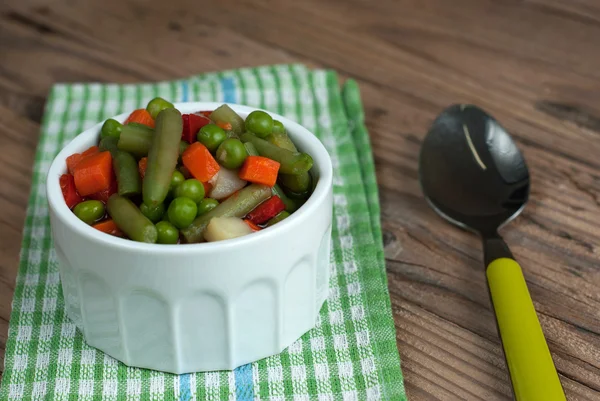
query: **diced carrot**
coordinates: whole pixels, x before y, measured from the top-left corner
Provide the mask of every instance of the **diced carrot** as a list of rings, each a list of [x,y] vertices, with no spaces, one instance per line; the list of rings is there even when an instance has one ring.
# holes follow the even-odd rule
[[[280,163],[268,158],[260,156],[248,156],[239,172],[239,177],[244,180],[255,183],[266,185],[272,187],[275,185],[280,165]]]
[[[209,194],[212,188],[212,185],[210,183],[206,182],[202,182],[203,186],[204,186],[205,194]]]
[[[85,151],[81,153],[76,153],[70,156],[66,159],[67,168],[70,174],[73,174],[74,170],[78,163],[88,156],[93,155],[99,153],[99,149],[98,146],[92,146]]]
[[[110,196],[118,192],[118,183],[114,175],[110,185],[107,189],[106,189],[90,195],[88,197],[91,199],[97,200],[101,201],[106,204]]]
[[[210,116],[212,113],[212,111],[200,111],[193,114],[201,115],[206,116],[204,117],[210,118]]]
[[[74,173],[74,179],[77,190],[81,196],[87,196],[108,189],[113,181],[112,160],[110,152],[104,151],[87,157],[77,164]]]
[[[219,121],[215,124],[217,125],[221,128],[226,131],[228,131],[232,130],[232,126],[230,123],[226,122]]]
[[[108,219],[93,225],[92,227],[98,230],[107,234],[122,237],[124,236],[123,232],[117,226],[112,219]]]
[[[194,142],[186,149],[182,155],[182,160],[184,165],[190,172],[193,177],[202,182],[207,182],[220,170],[220,166],[213,157],[208,149],[201,142]]]
[[[131,113],[124,123],[124,125],[133,122],[143,124],[153,128],[155,127],[155,122],[149,112],[145,109],[137,109]]]
[[[66,203],[69,208],[73,208],[75,206],[79,203],[83,201],[83,198],[77,193],[75,185],[73,176],[70,174],[64,174],[60,177],[59,181],[62,193]]]
[[[83,156],[86,157],[100,152],[99,147],[94,145],[95,146],[92,146],[82,153]]]
[[[147,157],[143,157],[139,160],[138,165],[138,167],[139,173],[142,179],[144,178],[147,167]]]
[[[255,224],[251,221],[247,219],[244,219],[244,222],[253,230],[251,231],[257,232],[255,231],[259,231],[262,229],[257,225]]]

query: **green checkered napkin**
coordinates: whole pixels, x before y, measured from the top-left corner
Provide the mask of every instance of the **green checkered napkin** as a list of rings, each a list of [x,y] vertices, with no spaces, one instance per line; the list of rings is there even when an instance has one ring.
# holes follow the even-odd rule
[[[379,216],[378,195],[368,134],[363,124],[364,116],[356,82],[348,81],[340,91],[337,75],[332,71],[310,70],[300,65],[273,66],[205,74],[178,81],[129,85],[103,84],[59,84],[52,89],[47,103],[37,152],[9,331],[0,400],[106,400],[123,401],[146,400],[345,400],[405,400],[405,396],[386,279]],[[234,371],[176,375],[128,367],[86,345],[81,334],[66,316],[55,255],[53,251],[44,182],[49,165],[59,150],[81,131],[108,117],[143,106],[156,95],[174,101],[213,101],[239,103],[274,111],[300,123],[316,134],[330,152],[334,168],[334,204],[330,296],[321,311],[316,327],[280,354],[239,368]]]

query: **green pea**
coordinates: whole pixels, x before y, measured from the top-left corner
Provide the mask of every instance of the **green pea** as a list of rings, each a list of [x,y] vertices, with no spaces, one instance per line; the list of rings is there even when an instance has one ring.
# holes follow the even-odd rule
[[[229,138],[224,141],[218,148],[216,154],[216,158],[219,163],[223,166],[230,169],[235,169],[240,167],[243,163],[248,155],[247,151],[243,143],[239,139]]]
[[[180,158],[181,156],[190,145],[189,143],[185,141],[181,141],[179,145],[179,154]]]
[[[165,212],[165,205],[162,203],[154,207],[147,206],[146,204],[142,203],[139,208],[143,215],[147,217],[151,222],[156,223],[162,219]]]
[[[207,213],[219,205],[219,203],[216,199],[210,198],[205,198],[199,202],[197,206],[197,216],[203,215],[203,214]]]
[[[100,136],[101,138],[112,137],[119,139],[123,125],[119,122],[113,119],[107,119],[102,126]]]
[[[101,201],[95,200],[87,200],[76,205],[73,211],[76,216],[85,223],[90,225],[102,218],[105,214],[105,209],[104,205]]]
[[[164,244],[176,244],[179,239],[179,231],[174,225],[167,221],[159,221],[156,225],[157,232],[158,236],[157,239],[157,243]]]
[[[246,130],[250,131],[256,134],[258,137],[263,138],[272,133],[274,124],[272,117],[267,113],[263,111],[257,110],[250,113],[247,117],[245,121],[245,126]]]
[[[173,190],[178,186],[185,181],[185,177],[184,176],[180,171],[176,170],[175,169],[172,176],[170,185],[170,189]]]
[[[156,119],[159,113],[163,110],[169,108],[174,108],[174,105],[166,100],[162,98],[158,97],[156,97],[149,102],[146,108],[146,109],[152,117],[154,119]]]
[[[176,188],[185,181],[185,177],[183,173],[179,170],[175,170],[173,173],[168,193],[166,199],[171,200],[175,197],[174,193]]]
[[[203,199],[205,195],[205,190],[203,184],[199,181],[195,179],[188,179],[175,188],[174,192],[175,198],[184,197],[192,199],[195,203],[199,203]]]
[[[210,152],[214,153],[222,142],[227,138],[227,133],[220,127],[215,124],[207,124],[201,128],[197,135],[197,140],[207,147]]]
[[[192,222],[195,218],[197,213],[197,205],[192,199],[184,197],[178,197],[173,200],[169,206],[168,211],[169,221],[175,226],[181,229],[187,228]]]
[[[273,132],[278,133],[285,133],[285,127],[284,127],[283,123],[278,120],[273,120]]]

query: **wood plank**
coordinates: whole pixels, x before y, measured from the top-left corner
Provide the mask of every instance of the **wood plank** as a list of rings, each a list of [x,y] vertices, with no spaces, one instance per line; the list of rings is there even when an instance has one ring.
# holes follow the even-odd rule
[[[0,53],[7,56],[0,67],[0,113],[9,117],[0,122],[0,148],[11,150],[0,155],[0,163],[9,167],[0,173],[0,208],[7,212],[0,216],[0,351],[3,342],[16,269],[33,156],[45,95],[55,81],[136,82],[178,78],[206,71],[273,63],[297,62],[340,70],[341,78],[357,77],[362,91],[380,187],[385,248],[391,297],[409,399],[508,399],[510,387],[485,284],[479,239],[443,222],[423,201],[418,182],[417,162],[420,143],[432,119],[443,107],[456,102],[475,102],[492,112],[516,138],[526,157],[532,176],[532,199],[522,216],[502,231],[523,269],[569,399],[592,400],[600,395],[600,231],[597,223],[600,212],[600,68],[600,6],[592,0],[457,1],[429,0],[356,0],[255,2],[249,0],[197,3],[176,0],[166,3],[107,0],[103,4],[62,0],[7,1],[0,6]],[[216,25],[213,15],[227,15]]]
[[[39,131],[39,126],[30,120],[16,113],[13,109],[22,110],[20,101],[14,102],[7,102],[6,91],[0,97],[0,114],[4,117],[0,121],[0,164],[2,168],[0,172],[0,225],[0,357],[3,362],[6,343],[11,306],[18,264],[23,227],[28,199],[35,148]],[[5,365],[1,363],[0,374]]]

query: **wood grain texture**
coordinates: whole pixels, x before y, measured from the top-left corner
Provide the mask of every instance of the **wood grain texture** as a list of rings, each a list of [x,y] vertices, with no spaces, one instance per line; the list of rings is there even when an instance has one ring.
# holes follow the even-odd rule
[[[250,1],[246,0],[145,2],[139,1],[8,0],[0,5],[0,147],[0,263],[0,349],[4,346],[34,152],[45,98],[53,82],[64,81],[134,82],[184,77],[206,71],[274,63],[296,62],[337,69],[343,78],[352,77],[359,80],[371,133],[380,190],[389,285],[407,391],[410,400],[509,400],[510,386],[485,284],[480,243],[476,237],[443,223],[424,203],[417,180],[417,160],[420,143],[434,116],[451,102],[474,102],[495,115],[515,137],[528,161],[533,182],[531,201],[522,216],[502,231],[522,267],[569,400],[600,399],[600,40],[600,6],[595,0],[412,0]]]

